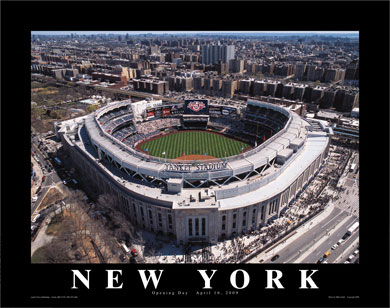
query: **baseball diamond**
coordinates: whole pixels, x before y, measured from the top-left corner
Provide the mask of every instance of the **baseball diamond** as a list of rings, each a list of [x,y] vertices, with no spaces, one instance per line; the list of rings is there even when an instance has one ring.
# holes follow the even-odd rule
[[[165,135],[150,141],[147,140],[136,146],[146,153],[153,156],[175,159],[181,156],[191,155],[212,156],[218,158],[226,157],[236,155],[242,152],[250,146],[248,144],[226,137],[222,135],[205,131],[181,131],[176,133]]]
[[[111,103],[88,115],[56,124],[55,129],[58,138],[62,140],[64,150],[68,152],[74,166],[96,191],[113,195],[117,201],[117,208],[135,227],[173,237],[178,245],[193,242],[204,242],[213,243],[258,229],[276,217],[297,198],[318,173],[327,158],[332,130],[320,121],[314,119],[309,122],[293,111],[291,106],[283,106],[248,99],[245,104],[218,105],[201,100],[206,107],[198,111],[188,108],[190,101],[185,104],[172,104],[149,100],[135,102],[128,100]]]

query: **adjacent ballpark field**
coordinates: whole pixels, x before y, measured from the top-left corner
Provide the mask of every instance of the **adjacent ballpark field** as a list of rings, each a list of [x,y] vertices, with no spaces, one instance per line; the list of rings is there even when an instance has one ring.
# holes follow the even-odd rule
[[[160,101],[148,101],[134,102],[128,100],[110,104],[89,115],[60,123],[56,127],[57,136],[62,139],[63,146],[72,159],[74,166],[84,180],[79,182],[98,192],[112,195],[116,201],[116,207],[138,228],[169,236],[180,245],[189,242],[205,242],[212,243],[260,228],[276,217],[300,195],[317,174],[327,157],[331,130],[320,121],[313,125],[302,118],[289,107],[251,100],[244,104],[223,106],[202,101],[197,104],[210,107],[202,109],[202,114],[197,115],[198,108],[193,108],[191,113],[186,113],[184,104],[174,105],[164,104]]]
[[[239,154],[251,146],[247,144],[215,133],[202,131],[182,131],[161,136],[149,141],[147,140],[136,147],[153,156],[172,159],[183,158],[188,155],[197,155],[210,156],[216,158],[228,157]]]

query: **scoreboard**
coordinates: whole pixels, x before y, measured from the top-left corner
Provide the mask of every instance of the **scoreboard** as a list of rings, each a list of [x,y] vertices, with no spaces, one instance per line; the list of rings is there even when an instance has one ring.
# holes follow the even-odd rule
[[[190,100],[185,100],[184,107],[184,114],[197,115],[208,115],[209,113],[209,106],[208,100],[194,99]]]
[[[184,110],[183,108],[184,104],[178,104],[174,105],[162,106],[148,108],[146,109],[145,114],[147,118],[160,118],[172,115],[181,114],[185,111]]]

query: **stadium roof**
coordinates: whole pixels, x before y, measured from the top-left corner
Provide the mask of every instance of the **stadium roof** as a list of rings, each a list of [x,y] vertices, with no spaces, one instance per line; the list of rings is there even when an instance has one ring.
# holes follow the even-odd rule
[[[328,138],[325,132],[318,132],[315,134],[311,134],[311,137],[308,137],[307,142],[303,149],[297,157],[293,156],[292,160],[286,169],[276,178],[278,179],[267,184],[252,192],[238,196],[230,198],[219,200],[219,205],[221,209],[233,208],[253,204],[254,200],[261,202],[270,198],[285,188],[287,188],[296,178],[302,174],[302,170],[304,170],[323,152],[327,145]]]

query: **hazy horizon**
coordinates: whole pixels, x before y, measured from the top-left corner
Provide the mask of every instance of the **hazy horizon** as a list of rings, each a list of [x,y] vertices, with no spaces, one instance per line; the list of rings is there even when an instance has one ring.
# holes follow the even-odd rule
[[[359,37],[359,31],[184,31],[186,30],[180,31],[79,31],[75,31],[31,31],[31,35],[50,35],[54,36],[75,34],[78,35],[127,35],[125,34],[134,35],[139,35],[150,34],[154,35],[158,34],[163,35],[177,35],[184,34],[182,35],[195,34],[193,35],[200,34],[238,34],[246,34],[273,35],[271,34],[280,35],[341,35],[354,36]]]

